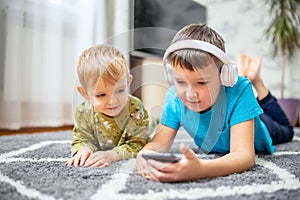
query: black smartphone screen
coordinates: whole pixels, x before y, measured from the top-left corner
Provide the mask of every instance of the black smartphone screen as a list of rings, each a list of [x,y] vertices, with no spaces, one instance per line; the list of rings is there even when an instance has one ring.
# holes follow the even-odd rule
[[[180,158],[179,158],[173,154],[167,153],[144,153],[142,154],[143,158],[148,159],[152,159],[160,162],[171,163],[176,162],[180,160]]]

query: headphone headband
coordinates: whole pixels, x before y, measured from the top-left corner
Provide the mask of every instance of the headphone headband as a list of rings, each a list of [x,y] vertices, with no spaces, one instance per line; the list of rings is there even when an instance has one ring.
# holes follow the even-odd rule
[[[181,40],[170,45],[165,52],[163,59],[164,63],[165,62],[170,53],[171,53],[178,50],[185,49],[189,49],[202,50],[212,54],[221,60],[224,64],[228,65],[232,65],[233,64],[228,58],[225,53],[221,49],[210,43],[204,41],[196,40]]]
[[[172,85],[173,83],[173,76],[171,71],[171,67],[172,68],[170,64],[167,60],[169,54],[175,51],[183,49],[189,49],[202,50],[212,54],[212,55],[216,56],[219,60],[223,62],[223,67],[222,65],[220,76],[221,82],[224,86],[228,86],[232,87],[237,82],[238,78],[238,72],[237,68],[234,63],[231,62],[223,50],[210,43],[198,40],[182,40],[172,44],[167,48],[163,57],[163,63],[165,67],[165,72],[166,78],[168,83]]]

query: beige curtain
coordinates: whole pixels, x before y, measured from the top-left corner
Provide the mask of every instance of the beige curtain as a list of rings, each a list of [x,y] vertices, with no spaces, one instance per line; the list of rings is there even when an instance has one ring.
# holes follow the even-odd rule
[[[121,9],[117,9],[119,13],[126,11],[126,5],[128,9],[129,1],[118,3],[117,1],[99,0],[21,0],[15,1],[7,0],[0,0],[0,45],[1,49],[0,54],[0,129],[18,129],[26,127],[53,127],[73,124],[72,105],[80,100],[74,89],[76,82],[75,69],[78,57],[83,50],[96,43],[104,42],[116,32],[128,29],[128,25],[124,24],[124,20],[128,22],[128,10],[124,13],[123,19],[116,19],[115,12],[111,13],[106,12],[113,5],[115,8],[120,3]],[[119,22],[123,22],[121,26],[115,25]]]

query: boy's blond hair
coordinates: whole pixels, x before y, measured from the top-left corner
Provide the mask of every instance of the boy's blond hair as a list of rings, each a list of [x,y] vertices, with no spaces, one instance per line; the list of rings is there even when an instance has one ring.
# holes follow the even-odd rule
[[[123,54],[117,49],[111,46],[106,44],[96,45],[91,47],[87,49],[80,55],[79,60],[77,66],[77,73],[81,86],[87,91],[93,88],[97,83],[100,78],[105,82],[109,82],[113,83],[116,82],[126,75],[129,75],[129,70],[128,63],[125,58]]]
[[[202,68],[214,62],[220,71],[223,64],[218,58],[211,54],[201,50],[187,49],[177,51],[173,52],[168,56],[168,59],[174,67],[178,66],[179,67],[187,69],[192,71],[198,68]],[[223,39],[216,31],[209,27],[205,24],[190,24],[179,31],[173,38],[172,43],[174,43],[183,40],[199,40],[207,42],[212,44],[219,48],[225,52],[225,43]]]

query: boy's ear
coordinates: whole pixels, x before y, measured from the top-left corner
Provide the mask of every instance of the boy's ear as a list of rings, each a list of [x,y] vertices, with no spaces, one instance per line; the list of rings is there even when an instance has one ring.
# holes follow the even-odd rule
[[[90,99],[90,98],[87,92],[82,86],[78,86],[77,89],[77,90],[84,98],[85,99],[87,100]]]
[[[127,84],[129,88],[132,82],[133,78],[133,77],[134,76],[130,75],[128,77]]]

